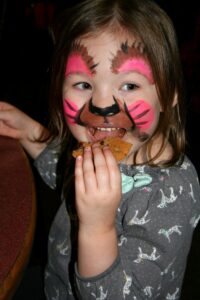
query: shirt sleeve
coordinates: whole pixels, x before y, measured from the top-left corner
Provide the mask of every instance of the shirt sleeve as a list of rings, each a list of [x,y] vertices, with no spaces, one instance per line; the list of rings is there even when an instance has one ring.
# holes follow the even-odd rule
[[[152,183],[147,186],[143,186],[138,188],[134,188],[123,196],[121,205],[118,210],[118,214],[116,223],[118,235],[118,257],[111,267],[103,273],[91,278],[84,278],[80,276],[76,269],[76,275],[77,287],[80,295],[80,299],[107,299],[111,300],[118,299],[132,299],[136,300],[145,299],[179,299],[187,258],[191,243],[193,231],[200,217],[200,201],[199,197],[200,193],[198,182],[195,174],[191,174],[185,169],[175,168],[170,171],[158,173],[153,179]]]
[[[57,140],[54,140],[46,147],[36,159],[34,162],[34,165],[38,171],[40,175],[44,181],[50,188],[55,189],[56,189],[58,176],[57,167],[58,167],[58,163],[61,151],[61,146],[58,142]]]

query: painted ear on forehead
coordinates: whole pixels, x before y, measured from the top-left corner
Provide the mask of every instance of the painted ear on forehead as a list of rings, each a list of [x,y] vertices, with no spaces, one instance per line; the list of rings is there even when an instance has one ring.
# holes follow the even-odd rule
[[[145,52],[144,45],[140,42],[135,41],[130,47],[130,44],[129,46],[127,40],[126,42],[121,44],[121,47],[117,52],[112,61],[111,69],[113,73],[128,72],[134,71],[139,73],[146,77],[152,85],[154,81],[151,68],[145,57]]]
[[[72,47],[71,51],[66,64],[65,75],[66,76],[67,76],[74,73],[84,73],[90,76],[94,75],[96,73],[95,69],[98,64],[95,64],[93,60],[93,57],[88,54],[87,48],[79,43],[74,43]]]

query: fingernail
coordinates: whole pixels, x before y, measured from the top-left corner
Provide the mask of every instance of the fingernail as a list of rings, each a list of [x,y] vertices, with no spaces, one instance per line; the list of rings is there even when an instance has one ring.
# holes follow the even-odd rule
[[[92,148],[95,148],[100,146],[99,143],[94,143],[92,146]]]
[[[91,151],[91,146],[87,146],[83,149],[86,151]]]
[[[80,155],[76,157],[76,160],[80,161],[81,159],[82,161],[82,156]]]

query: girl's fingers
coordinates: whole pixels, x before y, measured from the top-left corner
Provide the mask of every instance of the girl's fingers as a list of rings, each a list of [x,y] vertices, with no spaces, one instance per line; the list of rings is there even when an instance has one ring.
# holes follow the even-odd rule
[[[82,156],[78,156],[76,159],[75,166],[75,188],[77,196],[80,190],[83,193],[85,193],[85,187],[83,175],[83,170],[82,166],[83,158]]]
[[[86,191],[90,191],[96,187],[97,185],[95,172],[93,158],[91,147],[90,148],[89,146],[84,149],[83,160],[83,175],[85,186]]]
[[[106,162],[109,174],[110,182],[111,189],[112,188],[116,188],[116,185],[120,184],[121,180],[121,177],[119,169],[117,162],[110,149],[108,148],[110,147],[104,147],[103,149],[104,155]]]
[[[98,187],[104,189],[110,186],[110,181],[109,172],[107,164],[105,157],[104,152],[100,147],[99,145],[94,145],[93,148],[94,160],[95,170],[97,181]]]
[[[113,184],[115,185],[116,180],[115,182],[116,175],[119,171],[118,168],[117,163],[113,155],[108,147],[103,148],[103,150],[98,146],[94,145],[93,149],[94,157],[94,161],[96,174],[98,185],[101,188],[110,188]]]
[[[85,147],[83,157],[76,158],[76,167],[75,171],[76,179],[76,185],[78,189],[84,192],[90,192],[98,188],[104,190],[108,188],[115,188],[116,184],[120,183],[120,174],[118,166],[116,161],[113,155],[108,147],[106,147],[102,150],[99,145],[93,145],[91,150],[91,147]]]
[[[4,124],[4,122],[0,120],[0,135],[4,136],[8,136],[16,139],[20,138],[19,132],[18,129],[15,129]]]
[[[0,111],[3,110],[11,109],[15,107],[10,104],[6,102],[2,101],[0,101]]]

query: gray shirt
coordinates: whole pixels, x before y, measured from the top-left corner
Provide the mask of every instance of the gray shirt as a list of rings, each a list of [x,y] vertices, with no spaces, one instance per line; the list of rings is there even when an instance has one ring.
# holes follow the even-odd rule
[[[138,300],[147,299],[174,300],[180,299],[182,283],[186,266],[187,256],[190,248],[193,232],[200,218],[200,189],[196,172],[191,162],[186,156],[183,163],[166,168],[156,167],[151,167],[147,165],[139,166],[120,164],[119,166],[122,176],[122,199],[117,211],[116,224],[118,239],[118,256],[113,264],[100,275],[88,278],[84,278],[78,273],[75,262],[72,258],[76,250],[72,245],[71,238],[71,222],[66,206],[66,200],[62,194],[62,202],[53,222],[49,235],[48,252],[48,262],[45,274],[45,290],[47,299],[56,300],[76,299],[93,300],[120,300],[124,299]],[[59,159],[60,148],[51,143],[40,155],[35,161],[35,165],[45,182],[52,188],[56,188],[57,166]]]

